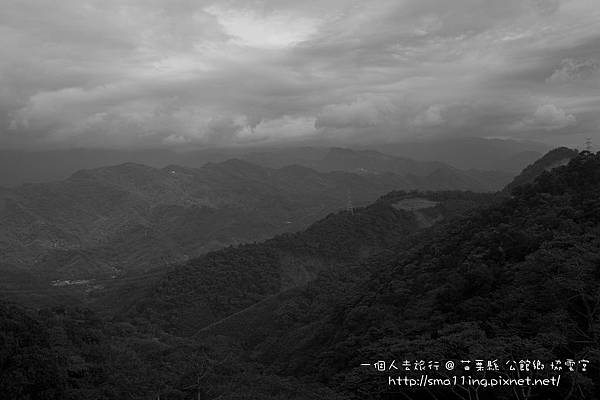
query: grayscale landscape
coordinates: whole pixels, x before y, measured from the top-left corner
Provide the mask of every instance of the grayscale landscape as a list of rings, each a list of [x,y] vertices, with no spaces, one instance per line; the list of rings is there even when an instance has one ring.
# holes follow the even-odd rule
[[[1,400],[411,400],[600,399],[600,6],[595,0],[392,0],[250,1],[228,0],[9,0],[0,2],[0,396]]]

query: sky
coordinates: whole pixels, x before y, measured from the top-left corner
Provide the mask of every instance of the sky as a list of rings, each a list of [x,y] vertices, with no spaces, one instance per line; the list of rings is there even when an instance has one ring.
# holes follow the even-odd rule
[[[211,1],[200,0],[3,0],[0,5],[0,148],[34,149],[76,147],[131,148],[247,145],[327,140],[342,143],[413,140],[465,136],[528,139],[554,144],[581,144],[586,136],[600,139],[600,8],[599,0],[277,0]]]

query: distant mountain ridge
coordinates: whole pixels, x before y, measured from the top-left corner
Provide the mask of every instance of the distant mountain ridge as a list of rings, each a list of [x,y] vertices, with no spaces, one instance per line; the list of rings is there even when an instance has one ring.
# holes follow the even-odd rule
[[[309,156],[306,152],[295,157],[284,152],[280,158],[269,152],[258,153],[260,152],[249,153],[243,156],[246,160],[262,165],[277,168],[291,163],[301,165],[320,171],[342,171],[371,174],[388,172],[421,176],[427,175],[440,168],[450,168],[446,164],[438,162],[416,161],[411,159],[392,156],[372,150],[356,150],[338,147],[333,147],[326,149],[320,149]]]
[[[480,180],[469,174],[441,165],[402,161],[411,172],[420,167],[423,175],[399,174],[403,168],[396,168],[397,172],[357,173],[342,171],[321,172],[299,165],[268,169],[236,158],[222,162],[206,164],[199,169],[174,165],[158,168],[132,163],[78,171],[63,181],[39,184],[28,184],[0,190],[0,242],[3,254],[0,270],[20,270],[53,279],[85,279],[115,276],[142,271],[178,262],[227,245],[268,238],[276,234],[301,229],[329,213],[346,207],[349,199],[357,206],[368,204],[383,194],[396,189],[443,190],[450,189],[484,191],[495,185]],[[363,159],[362,154],[344,150],[331,150],[337,163]],[[370,154],[378,163],[381,158],[396,163],[396,158]]]
[[[131,162],[162,168],[168,165],[178,165],[194,168],[198,168],[208,162],[220,162],[233,158],[245,159],[264,166],[279,167],[295,163],[307,166],[322,159],[331,147],[306,146],[302,147],[271,147],[264,147],[197,149],[198,150],[176,151],[165,149],[118,150],[104,149],[74,149],[35,151],[0,150],[0,186],[13,186],[30,182],[47,182],[65,179],[75,172],[82,169],[90,169]],[[441,139],[410,143],[387,143],[383,145],[376,145],[352,147],[356,150],[380,151],[385,154],[402,158],[407,158],[420,162],[440,162],[465,170],[505,171],[514,174],[549,150],[548,146],[537,143],[495,139],[467,138]]]
[[[499,189],[509,182],[510,178],[513,174],[505,172],[474,170],[461,170],[441,162],[431,161],[417,161],[413,159],[393,156],[372,150],[355,150],[344,148],[333,147],[326,150],[322,149],[311,153],[308,149],[295,157],[285,152],[279,157],[270,153],[249,153],[242,157],[254,163],[274,168],[278,168],[293,163],[324,172],[337,171],[344,171],[364,175],[373,175],[391,173],[403,176],[412,181],[415,187],[423,187],[421,181],[429,183],[428,190],[457,190],[494,191]]]
[[[416,141],[403,143],[389,143],[382,145],[373,145],[364,147],[400,157],[407,157],[421,161],[436,161],[445,163],[461,169],[472,169],[500,171],[518,173],[527,165],[533,162],[550,150],[550,146],[537,142],[502,139],[469,137]]]

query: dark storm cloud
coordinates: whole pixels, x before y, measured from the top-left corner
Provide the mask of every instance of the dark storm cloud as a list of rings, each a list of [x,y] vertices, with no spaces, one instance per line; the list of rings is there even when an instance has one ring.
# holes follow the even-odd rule
[[[90,146],[170,146],[211,143],[219,145],[326,137],[368,140],[393,137],[402,138],[429,135],[465,135],[564,138],[572,132],[594,131],[600,124],[596,111],[599,103],[599,36],[600,6],[593,0],[453,0],[303,1],[163,1],[159,0],[81,1],[11,0],[0,4],[0,43],[4,53],[0,61],[0,147]]]

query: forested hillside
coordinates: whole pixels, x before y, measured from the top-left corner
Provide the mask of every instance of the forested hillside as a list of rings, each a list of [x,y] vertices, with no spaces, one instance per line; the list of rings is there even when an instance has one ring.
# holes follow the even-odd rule
[[[383,359],[494,359],[511,360],[539,358],[547,361],[568,358],[589,360],[592,367],[585,373],[566,374],[560,387],[552,389],[534,389],[527,394],[513,393],[512,388],[473,388],[453,393],[444,388],[417,391],[403,389],[407,398],[515,398],[590,399],[600,397],[600,224],[600,154],[581,153],[566,166],[544,173],[532,183],[515,189],[512,198],[460,220],[438,226],[410,247],[402,246],[385,252],[362,263],[361,267],[372,272],[364,282],[337,288],[329,282],[322,281],[282,304],[271,314],[277,317],[253,352],[256,359],[271,366],[273,372],[306,377],[323,383],[355,399],[374,398],[388,390],[386,377],[366,373],[360,363]]]
[[[537,160],[533,163],[529,165],[504,188],[505,192],[509,193],[515,188],[532,182],[545,171],[549,171],[557,167],[565,165],[573,158],[580,154],[577,150],[564,147],[559,147],[549,152]]]
[[[167,335],[147,326],[124,320],[105,321],[88,310],[69,308],[55,308],[34,312],[0,301],[0,391],[5,399],[79,400],[84,399],[213,399],[250,400],[273,399],[312,400],[326,399],[339,400],[343,398],[322,385],[305,383],[290,377],[282,377],[270,374],[257,364],[246,361],[239,349],[227,347],[226,351],[214,345],[212,349],[203,344]]]
[[[180,334],[190,334],[207,325],[281,292],[309,283],[325,272],[330,273],[334,270],[343,271],[345,266],[353,264],[404,240],[411,234],[442,220],[456,216],[478,205],[494,201],[495,195],[464,192],[392,192],[370,206],[332,214],[299,233],[281,235],[261,243],[249,244],[209,253],[184,265],[175,267],[136,304],[135,311],[172,332]]]

